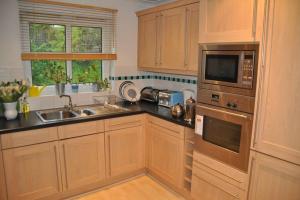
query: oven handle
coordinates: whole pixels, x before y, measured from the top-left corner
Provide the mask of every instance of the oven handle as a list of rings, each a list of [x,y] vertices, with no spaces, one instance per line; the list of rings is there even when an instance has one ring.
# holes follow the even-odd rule
[[[234,113],[232,112],[226,111],[219,109],[217,109],[213,108],[200,105],[197,105],[197,107],[198,107],[210,110],[212,111],[219,112],[226,114],[232,115],[246,119],[250,119],[250,117],[246,115]]]

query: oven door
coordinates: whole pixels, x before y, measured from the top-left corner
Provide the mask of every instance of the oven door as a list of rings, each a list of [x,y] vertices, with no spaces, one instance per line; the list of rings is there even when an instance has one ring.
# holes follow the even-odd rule
[[[217,85],[221,85],[235,87],[240,87],[242,72],[241,68],[243,61],[243,51],[202,51],[202,78],[201,82],[211,84]]]
[[[229,111],[225,109],[220,108],[203,104],[198,104],[196,110],[197,113],[195,122],[196,124],[195,130],[196,134],[195,143],[195,149],[201,153],[227,164],[244,171],[247,171],[248,165],[249,152],[251,136],[252,124],[252,115],[233,111]]]

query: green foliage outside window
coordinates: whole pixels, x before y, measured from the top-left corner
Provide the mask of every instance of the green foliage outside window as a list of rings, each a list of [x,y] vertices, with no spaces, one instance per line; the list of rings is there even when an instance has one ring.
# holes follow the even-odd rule
[[[65,52],[66,50],[66,42],[65,32],[66,34],[65,26],[61,25],[38,24],[37,24],[31,24],[29,25],[30,35],[30,47],[31,52]]]
[[[40,86],[45,85],[52,85],[59,82],[66,83],[66,62],[64,61],[56,61],[42,60],[40,61],[33,61],[31,62],[32,74],[32,84]]]
[[[66,52],[66,26],[62,25],[38,24],[33,23],[29,24],[30,36],[30,48],[31,52]],[[59,82],[66,83],[67,72],[66,61],[41,60],[41,61],[31,61],[32,77],[32,83],[35,85],[52,85]],[[81,27],[75,26],[71,28],[71,50],[75,53],[102,53],[102,28],[98,27]],[[94,83],[102,79],[102,61],[98,60],[85,60],[83,61],[72,61],[72,83]]]
[[[72,52],[81,53],[101,53],[102,51],[102,30],[101,28],[87,27],[72,27]]]
[[[99,60],[85,60],[83,61],[72,61],[72,83],[94,83],[99,80],[102,80],[102,70],[101,72],[102,66],[102,62]]]

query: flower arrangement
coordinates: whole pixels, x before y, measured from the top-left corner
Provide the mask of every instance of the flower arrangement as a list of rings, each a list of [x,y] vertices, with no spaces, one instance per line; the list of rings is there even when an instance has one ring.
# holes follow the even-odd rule
[[[16,80],[12,82],[1,82],[0,87],[0,102],[5,103],[9,103],[18,101],[19,98],[27,91],[28,87],[28,86],[25,81],[18,81]]]

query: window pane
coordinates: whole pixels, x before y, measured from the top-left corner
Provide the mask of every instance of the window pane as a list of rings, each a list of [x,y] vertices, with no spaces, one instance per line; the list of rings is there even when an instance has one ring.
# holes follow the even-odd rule
[[[66,62],[64,61],[55,61],[44,60],[40,61],[31,61],[32,75],[32,83],[35,85],[52,85],[60,81],[64,83],[66,83]]]
[[[84,61],[72,61],[72,82],[75,83],[93,83],[97,81],[102,79],[102,61],[98,60],[86,60]]]
[[[89,53],[101,53],[102,51],[102,29],[98,27],[99,28],[89,27],[72,27],[72,52]]]
[[[31,52],[64,52],[66,51],[65,36],[65,26],[61,25],[38,24],[37,24],[30,24],[30,44]]]

